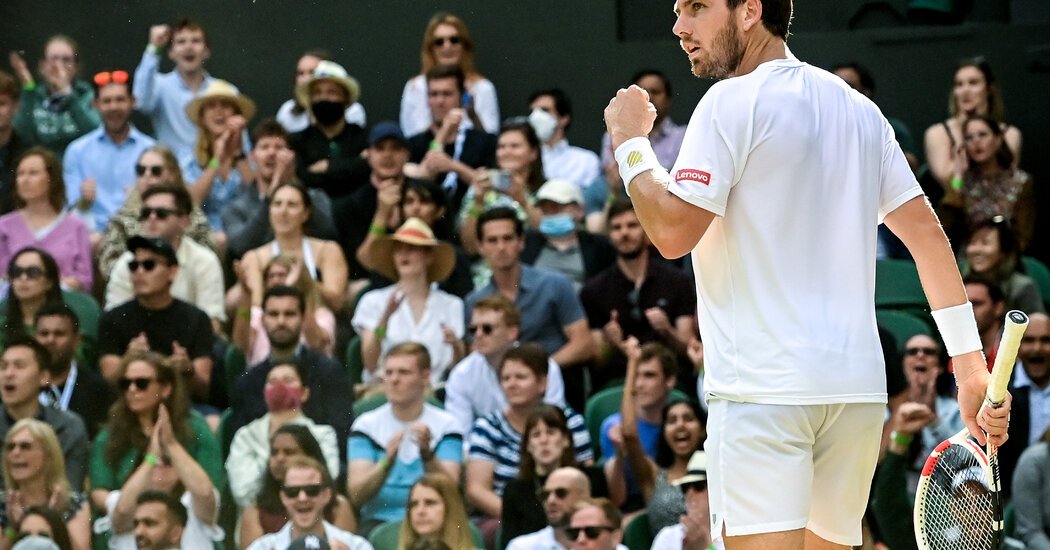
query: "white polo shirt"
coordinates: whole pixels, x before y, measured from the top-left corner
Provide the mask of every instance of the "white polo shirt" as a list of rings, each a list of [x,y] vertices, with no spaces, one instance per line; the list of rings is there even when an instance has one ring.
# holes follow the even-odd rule
[[[700,101],[689,123],[679,158],[671,172],[670,193],[717,216],[693,251],[700,326],[705,348],[705,395],[729,400],[778,404],[812,404],[886,401],[886,381],[874,313],[876,227],[887,214],[922,192],[895,139],[891,127],[875,105],[831,73],[799,61],[788,52],[788,58],[762,63],[750,74],[717,82]]]

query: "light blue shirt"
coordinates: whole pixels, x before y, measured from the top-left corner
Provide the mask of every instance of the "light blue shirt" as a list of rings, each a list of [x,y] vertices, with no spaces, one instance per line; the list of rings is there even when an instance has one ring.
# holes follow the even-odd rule
[[[217,174],[214,179],[208,195],[201,204],[201,209],[208,220],[210,228],[217,231],[225,230],[222,220],[223,210],[232,202],[239,189],[244,182],[240,171],[235,167],[230,170],[226,180],[221,179],[221,176]],[[183,176],[188,185],[192,186],[205,170],[197,161],[191,149],[189,152],[180,155],[180,164]]]
[[[567,139],[563,139],[552,146],[543,145],[541,153],[543,166],[546,179],[563,179],[573,182],[582,190],[588,187],[597,180],[600,174],[600,161],[598,155],[590,150],[570,145]]]
[[[133,88],[137,109],[150,117],[159,142],[179,154],[193,151],[197,140],[198,128],[189,118],[186,112],[187,105],[204,91],[215,79],[206,73],[203,81],[198,90],[194,91],[189,88],[176,71],[159,74],[160,57],[147,48],[135,72]]]
[[[135,166],[143,151],[155,145],[155,140],[132,126],[126,139],[120,144],[115,143],[101,126],[95,130],[75,140],[67,147],[63,160],[63,173],[68,201],[71,206],[81,199],[81,183],[88,178],[95,178],[96,198],[90,209],[90,214],[82,216],[90,231],[103,232],[108,221],[122,206],[127,196],[128,190],[136,181]]]

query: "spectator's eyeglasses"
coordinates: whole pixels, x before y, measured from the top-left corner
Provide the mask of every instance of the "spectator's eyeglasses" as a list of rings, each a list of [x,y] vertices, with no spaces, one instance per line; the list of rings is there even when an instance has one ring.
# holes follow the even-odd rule
[[[587,539],[592,540],[596,539],[600,536],[602,532],[607,531],[611,532],[616,530],[615,528],[608,526],[586,526],[584,527],[570,527],[565,530],[570,540],[576,541],[581,533],[584,534]]]
[[[440,47],[444,46],[446,42],[452,45],[458,45],[461,41],[460,37],[456,36],[452,36],[448,37],[438,37],[433,40],[434,47]]]
[[[26,452],[31,451],[34,447],[34,443],[27,441],[20,442],[10,442],[4,445],[7,452],[11,452],[17,449]]]
[[[321,493],[324,488],[323,484],[309,484],[311,485],[293,486],[284,486],[281,490],[286,497],[291,498],[298,498],[301,492],[305,492],[307,496],[311,498],[316,497]]]
[[[938,349],[931,347],[912,347],[905,350],[905,354],[909,356],[916,356],[920,354],[924,354],[930,356],[934,356],[938,355]]]
[[[138,270],[141,267],[144,271],[149,272],[153,271],[159,264],[156,260],[150,259],[141,261],[135,260],[128,261],[128,265],[129,271],[134,272]]]
[[[118,380],[118,386],[121,391],[126,391],[133,385],[137,390],[142,391],[146,390],[154,380],[154,378],[146,377],[138,377],[132,378],[124,377]]]
[[[12,281],[24,276],[31,280],[37,279],[43,277],[44,271],[41,267],[35,266],[22,267],[13,264],[8,271],[8,278]]]
[[[550,489],[542,488],[536,491],[537,498],[542,502],[547,500],[552,493],[557,500],[563,500],[569,496],[570,491],[568,488],[560,487]]]
[[[165,167],[162,165],[154,165],[150,166],[138,164],[135,166],[137,176],[144,176],[148,171],[152,176],[157,177],[161,176]]]
[[[152,215],[156,215],[159,220],[165,220],[170,216],[178,214],[176,210],[160,207],[156,208],[150,207],[144,207],[140,208],[139,221],[145,221]]]
[[[114,71],[107,71],[96,73],[93,78],[93,81],[96,86],[102,87],[111,83],[120,84],[126,84],[129,80],[129,75],[126,71],[120,70]]]
[[[473,324],[468,327],[470,334],[474,334],[480,329],[484,335],[491,335],[495,328],[495,324],[485,323],[479,324]]]
[[[701,480],[682,484],[680,487],[683,494],[687,493],[689,490],[693,490],[699,492],[707,491],[707,484],[706,480]]]

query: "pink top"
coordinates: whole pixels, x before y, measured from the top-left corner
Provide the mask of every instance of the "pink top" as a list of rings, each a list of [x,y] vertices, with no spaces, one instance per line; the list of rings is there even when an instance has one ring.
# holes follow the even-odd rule
[[[251,311],[250,327],[254,337],[247,359],[247,365],[251,366],[260,363],[268,357],[271,349],[267,334],[262,322],[263,310],[258,306],[252,306]],[[324,350],[318,350],[329,356],[333,356],[336,326],[336,320],[334,315],[327,307],[319,307],[314,310],[315,321],[322,330],[329,335],[329,344]],[[302,334],[300,341],[306,346],[305,334]]]
[[[18,209],[0,217],[0,267],[5,275],[7,267],[17,252],[23,248],[31,246],[40,248],[48,252],[56,261],[61,277],[72,276],[79,280],[84,290],[91,293],[93,279],[92,270],[91,247],[87,228],[79,217],[62,212],[51,231],[41,239],[37,239]]]

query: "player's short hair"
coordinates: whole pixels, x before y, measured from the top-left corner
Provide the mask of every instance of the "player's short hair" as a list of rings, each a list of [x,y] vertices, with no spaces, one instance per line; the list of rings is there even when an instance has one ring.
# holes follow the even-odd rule
[[[764,27],[773,35],[786,40],[790,34],[789,29],[792,16],[793,3],[792,0],[761,0],[762,8],[762,22]],[[732,10],[743,4],[745,0],[727,0],[728,7]]]
[[[409,356],[415,358],[417,367],[422,371],[431,369],[431,361],[429,353],[426,347],[417,342],[406,341],[395,345],[386,354],[386,358],[397,356]]]
[[[475,311],[480,310],[494,311],[502,314],[503,321],[507,326],[520,327],[520,312],[510,300],[501,294],[494,294],[480,299],[475,303],[473,308]]]
[[[461,94],[466,91],[465,84],[465,76],[461,68],[456,65],[447,65],[443,64],[434,66],[425,73],[425,78],[429,86],[429,81],[448,79],[450,78],[455,79],[458,90]]]
[[[649,342],[641,347],[640,363],[655,360],[659,361],[663,376],[666,378],[677,376],[678,368],[677,359],[670,349],[663,345],[657,342]]]
[[[289,137],[287,132],[281,124],[271,117],[263,119],[256,125],[252,131],[251,138],[254,148],[263,138],[279,138],[283,140],[287,146]]]
[[[524,231],[524,226],[522,221],[515,210],[508,206],[501,206],[488,209],[479,216],[476,225],[476,236],[478,241],[484,240],[484,227],[489,222],[499,220],[508,220],[513,222],[514,230],[517,237],[522,238]]]
[[[597,498],[585,498],[578,501],[572,508],[572,515],[583,509],[591,507],[595,507],[601,510],[610,526],[619,531],[623,520],[623,516],[618,507],[606,498],[599,497]]]
[[[168,194],[173,197],[176,209],[180,216],[189,216],[193,209],[193,201],[185,185],[171,184],[164,183],[152,186],[143,191],[141,196],[141,200],[144,205],[147,199],[155,195]]]
[[[210,44],[208,34],[201,23],[191,18],[185,17],[180,20],[173,26],[171,36],[172,40],[174,40],[175,35],[183,31],[199,31],[202,35],[205,46],[210,47]]]
[[[663,84],[667,95],[671,97],[672,93],[671,82],[663,72],[653,68],[646,68],[640,70],[634,74],[630,81],[634,84],[637,84],[643,77],[652,76],[659,78]]]
[[[509,361],[513,360],[521,363],[534,373],[537,378],[544,378],[548,376],[549,360],[549,356],[540,346],[530,343],[526,343],[508,350],[504,355],[500,362],[499,371],[502,372],[504,365]]]
[[[140,506],[148,503],[159,503],[165,506],[169,519],[180,526],[185,527],[188,520],[188,515],[187,511],[178,498],[168,492],[155,490],[146,490],[139,494],[136,500],[136,506]]]
[[[0,95],[8,96],[13,101],[18,101],[20,97],[20,86],[14,77],[10,74],[0,70]]]

